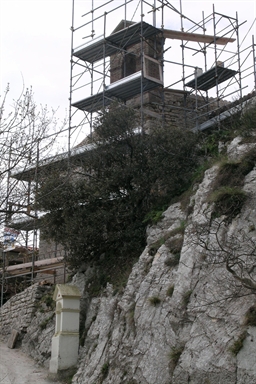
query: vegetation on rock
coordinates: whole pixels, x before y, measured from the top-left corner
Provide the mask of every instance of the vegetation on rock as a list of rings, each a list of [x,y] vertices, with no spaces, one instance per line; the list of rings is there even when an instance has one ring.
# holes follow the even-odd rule
[[[184,349],[184,345],[179,345],[181,346],[176,346],[171,349],[170,356],[172,362],[174,366],[174,368],[177,364]]]
[[[157,296],[153,296],[148,298],[149,303],[153,306],[156,306],[160,304],[161,303],[161,299]]]
[[[244,340],[245,340],[247,335],[246,330],[239,335],[238,339],[236,339],[230,348],[230,352],[234,355],[236,356],[243,347]]]

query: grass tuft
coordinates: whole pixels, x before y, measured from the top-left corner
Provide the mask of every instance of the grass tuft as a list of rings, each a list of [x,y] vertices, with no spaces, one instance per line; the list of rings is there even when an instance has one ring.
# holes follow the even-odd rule
[[[104,379],[107,377],[109,370],[109,362],[105,362],[107,363],[104,363],[101,369],[101,373]]]
[[[161,303],[161,299],[157,296],[153,296],[148,298],[149,303],[153,306],[156,306],[160,304]]]
[[[166,292],[166,295],[170,297],[172,297],[174,290],[174,285],[173,285],[169,286],[169,287]]]
[[[175,366],[176,366],[180,358],[180,357],[184,350],[184,346],[176,346],[172,348],[170,354],[170,358],[171,360],[174,365]]]
[[[242,348],[243,346],[244,341],[247,335],[247,334],[246,330],[239,335],[238,339],[234,341],[233,345],[229,348],[230,352],[235,356],[237,355]]]
[[[190,290],[186,291],[183,295],[183,303],[186,308],[188,304],[189,303],[192,292],[192,290]]]

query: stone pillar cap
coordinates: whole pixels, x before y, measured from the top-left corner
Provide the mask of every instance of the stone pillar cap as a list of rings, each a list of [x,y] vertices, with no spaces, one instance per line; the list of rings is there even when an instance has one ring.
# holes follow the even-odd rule
[[[53,295],[53,299],[56,301],[64,298],[71,297],[79,299],[81,296],[80,292],[77,286],[73,285],[59,284],[57,284]]]

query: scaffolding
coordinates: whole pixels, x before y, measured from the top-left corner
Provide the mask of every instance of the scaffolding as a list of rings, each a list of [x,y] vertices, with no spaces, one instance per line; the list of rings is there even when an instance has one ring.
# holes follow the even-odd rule
[[[64,252],[60,253],[57,249],[47,253],[39,252],[39,241],[40,231],[39,227],[40,213],[35,204],[35,196],[37,192],[41,175],[46,157],[49,161],[49,153],[56,138],[68,131],[61,128],[58,132],[51,132],[56,126],[56,122],[52,117],[48,117],[45,110],[40,114],[35,112],[35,107],[31,100],[31,95],[25,92],[25,104],[18,100],[18,105],[14,104],[14,116],[10,115],[12,121],[8,126],[8,120],[4,120],[2,126],[7,131],[2,131],[1,150],[3,148],[1,170],[1,198],[0,221],[3,234],[0,244],[0,282],[1,286],[0,299],[1,306],[8,296],[8,292],[14,291],[15,293],[24,288],[51,275],[51,280],[56,281],[60,274],[60,268],[64,274],[61,281],[65,280],[65,264],[63,260]],[[39,258],[44,260],[43,264],[38,262]],[[54,258],[60,262],[51,263]]]
[[[48,251],[43,245],[40,239],[40,250],[39,248],[40,226],[40,215],[34,203],[34,195],[39,183],[38,173],[41,164],[38,157],[35,164],[18,170],[10,176],[8,176],[7,185],[8,192],[6,202],[6,211],[2,214],[4,226],[4,240],[0,246],[0,278],[1,282],[0,307],[13,294],[17,293],[29,286],[38,282],[46,281],[54,283],[65,283],[67,274],[67,269],[64,258],[65,254],[65,250],[60,248],[56,243],[50,245]]]
[[[153,5],[145,1],[126,0],[122,2],[114,0],[91,2],[91,7],[85,14],[80,8],[81,2],[73,0],[72,21],[69,124],[69,150],[76,140],[92,132],[95,118],[101,110],[110,105],[113,100],[136,107],[140,112],[142,130],[149,118],[162,122],[167,122],[170,108],[183,115],[183,123],[186,128],[196,127],[200,129],[201,123],[209,119],[209,113],[217,112],[232,98],[239,99],[255,89],[255,46],[254,39],[249,47],[241,49],[238,29],[245,23],[239,23],[238,14],[233,17],[218,13],[213,5],[212,14],[202,17],[201,21],[195,21],[184,14],[181,0],[177,10],[168,0],[154,0]],[[169,28],[175,24],[176,30]],[[176,95],[174,102],[172,95]]]

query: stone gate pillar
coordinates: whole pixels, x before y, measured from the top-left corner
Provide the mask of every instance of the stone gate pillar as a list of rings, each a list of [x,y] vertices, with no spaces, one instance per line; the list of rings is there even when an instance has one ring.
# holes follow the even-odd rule
[[[76,286],[61,284],[57,284],[54,293],[53,298],[56,302],[56,318],[55,333],[52,339],[52,347],[50,365],[50,373],[57,373],[58,371],[67,369],[77,364],[79,343],[79,323],[80,301],[80,292]]]

